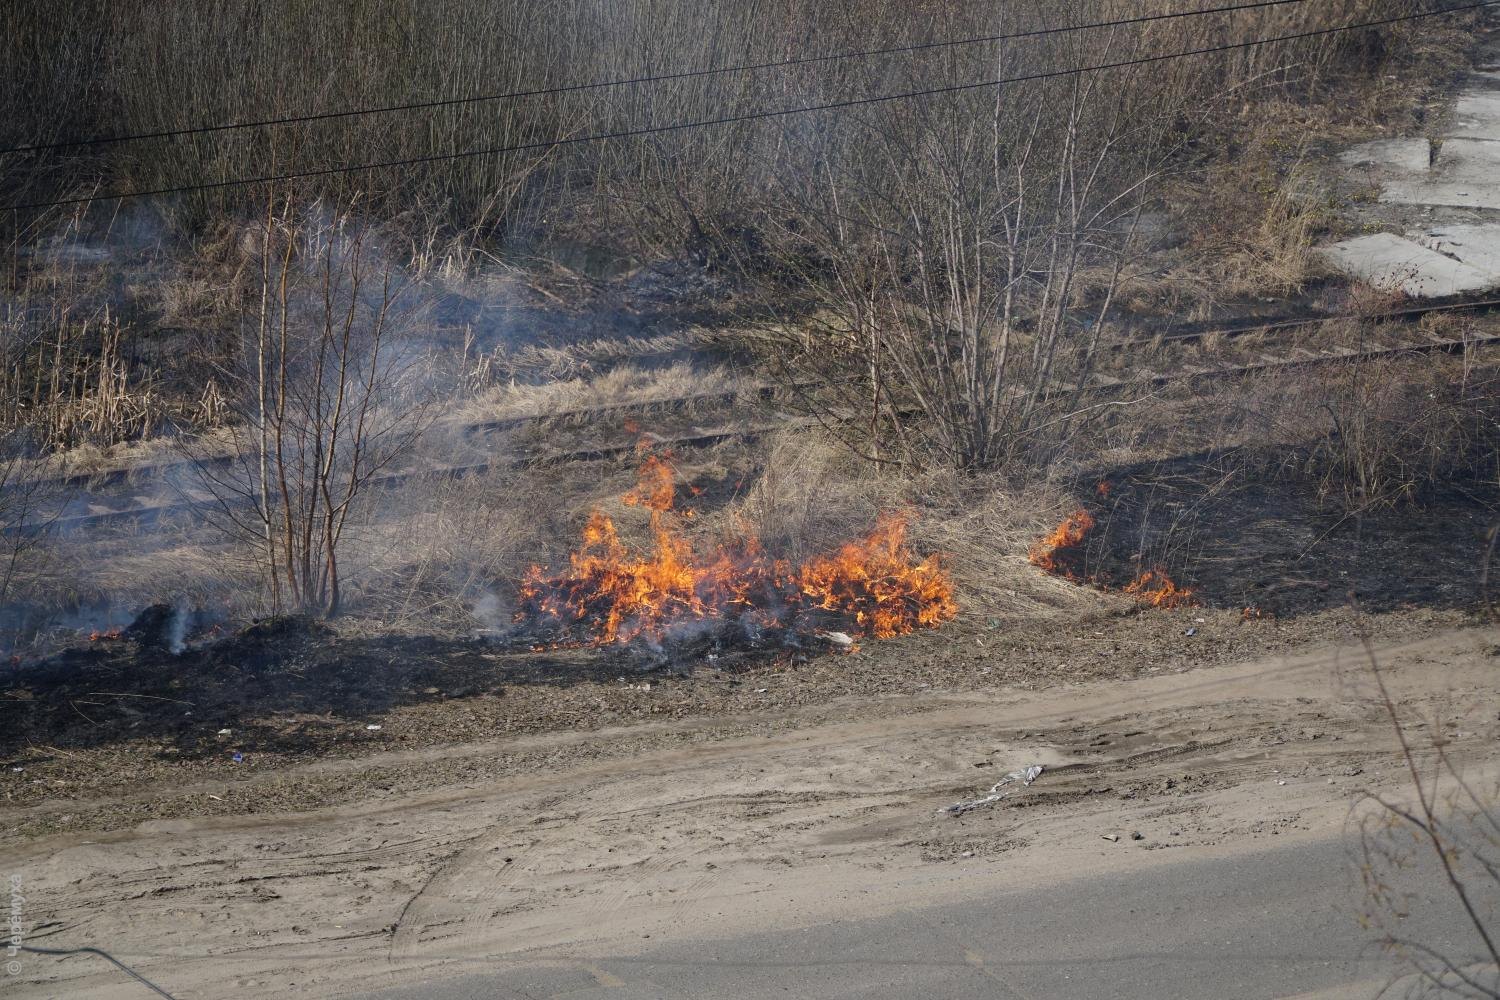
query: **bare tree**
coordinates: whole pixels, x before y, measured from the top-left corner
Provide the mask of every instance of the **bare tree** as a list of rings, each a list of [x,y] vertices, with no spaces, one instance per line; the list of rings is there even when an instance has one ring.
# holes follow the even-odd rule
[[[357,505],[369,485],[421,436],[427,414],[413,357],[392,335],[410,280],[373,245],[371,230],[348,214],[327,216],[314,209],[300,214],[284,203],[279,211],[268,209],[259,249],[258,300],[246,318],[240,352],[221,371],[235,419],[236,454],[230,461],[199,455],[198,468],[228,526],[257,546],[271,606],[338,615],[343,599],[339,552]]]

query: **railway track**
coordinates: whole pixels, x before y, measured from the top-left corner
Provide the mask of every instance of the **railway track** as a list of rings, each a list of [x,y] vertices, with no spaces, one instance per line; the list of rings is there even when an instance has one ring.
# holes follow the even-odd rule
[[[1264,353],[1251,362],[1228,365],[1184,365],[1163,371],[1142,366],[1124,372],[1092,374],[1083,384],[1058,383],[1057,393],[1087,395],[1150,388],[1186,381],[1223,379],[1280,372],[1333,363],[1357,363],[1404,355],[1465,352],[1480,346],[1500,343],[1500,333],[1473,336],[1420,335],[1369,349],[1290,347],[1280,354]],[[67,509],[35,530],[72,531],[131,524],[150,525],[172,515],[219,507],[221,501],[184,490],[177,500],[153,503],[145,497],[147,485],[175,476],[230,468],[239,456],[225,455],[199,462],[185,461],[55,480],[55,485],[75,494]],[[471,423],[455,429],[472,442],[510,430],[559,423],[587,423],[666,409],[681,410],[691,406],[756,400],[762,403],[809,386],[760,384],[733,390],[720,390]],[[415,482],[457,479],[502,468],[535,467],[625,457],[637,451],[638,437],[625,441],[604,441],[574,448],[537,450],[523,455],[395,472],[372,481],[372,489],[391,488]],[[1346,317],[1320,315],[1270,318],[1227,326],[1183,325],[1147,340],[1121,341],[1111,347],[1184,344],[1212,337],[1239,337],[1317,327]],[[756,438],[776,430],[817,424],[816,419],[781,413],[768,420],[692,427],[653,438],[656,446],[685,449]],[[1409,325],[1431,314],[1500,311],[1500,299],[1405,308],[1379,318]],[[135,487],[120,493],[105,492],[118,486]]]

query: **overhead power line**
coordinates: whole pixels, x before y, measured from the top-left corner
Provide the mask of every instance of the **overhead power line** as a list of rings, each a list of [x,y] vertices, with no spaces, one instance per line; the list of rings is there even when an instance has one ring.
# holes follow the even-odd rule
[[[15,204],[4,207],[17,211],[204,191],[448,161],[663,134],[715,126],[781,118],[823,111],[834,111],[923,97],[937,96],[1109,70],[1154,64],[1177,59],[1246,49],[1274,43],[1300,40],[1497,6],[1500,0],[1482,0],[1478,2],[1313,30],[1106,63],[1033,73],[1019,76],[794,107],[756,111],[733,115],[487,148],[216,181],[168,187]]]
[[[1262,0],[1196,10],[1136,16],[1130,18],[888,47],[643,76],[455,98],[179,128],[113,136],[104,136],[3,148],[0,155],[50,151],[115,144],[154,139],[164,139],[408,111],[440,108],[690,79],[874,57],[903,54],[1117,27],[1305,3],[1309,0]]]

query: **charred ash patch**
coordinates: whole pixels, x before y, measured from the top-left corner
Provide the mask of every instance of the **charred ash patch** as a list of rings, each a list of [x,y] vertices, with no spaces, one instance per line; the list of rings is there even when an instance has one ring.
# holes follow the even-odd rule
[[[236,749],[299,752],[330,744],[339,718],[364,719],[406,702],[500,689],[499,677],[473,641],[346,635],[319,619],[298,615],[265,618],[232,631],[221,628],[189,639],[179,653],[170,651],[176,630],[167,605],[153,605],[112,641],[82,643],[36,663],[12,668],[0,675],[0,755],[21,752],[38,745],[92,747],[130,739],[167,742],[176,760],[223,754],[222,729],[233,730]]]

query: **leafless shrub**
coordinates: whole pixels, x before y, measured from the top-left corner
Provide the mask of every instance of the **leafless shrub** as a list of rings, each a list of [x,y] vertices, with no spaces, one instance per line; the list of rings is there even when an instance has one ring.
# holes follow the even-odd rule
[[[1310,371],[1302,383],[1311,396],[1304,400],[1326,418],[1328,433],[1312,442],[1305,453],[1305,471],[1314,480],[1321,495],[1336,507],[1351,512],[1420,501],[1439,488],[1496,482],[1500,470],[1500,440],[1495,419],[1500,413],[1500,387],[1493,369],[1469,376],[1450,365],[1367,363]]]
[[[783,269],[812,294],[811,316],[769,340],[776,359],[793,379],[820,385],[810,402],[828,429],[873,462],[937,462],[968,470],[1001,466],[1021,449],[1067,438],[1072,421],[1057,392],[1064,381],[1087,381],[1153,170],[1160,119],[1141,116],[1104,77],[1091,77],[996,101],[966,127],[921,114],[868,138],[884,153],[884,162],[846,176],[827,171],[804,184],[795,220],[783,230]]]
[[[342,606],[339,547],[365,487],[409,449],[425,427],[424,384],[400,338],[405,275],[382,256],[369,229],[346,216],[314,210],[296,214],[285,204],[278,216],[269,209],[260,261],[260,307],[246,319],[241,351],[220,371],[226,390],[217,405],[235,411],[236,457],[227,472],[212,457],[199,456],[199,470],[230,530],[259,547],[270,603],[336,615]]]

